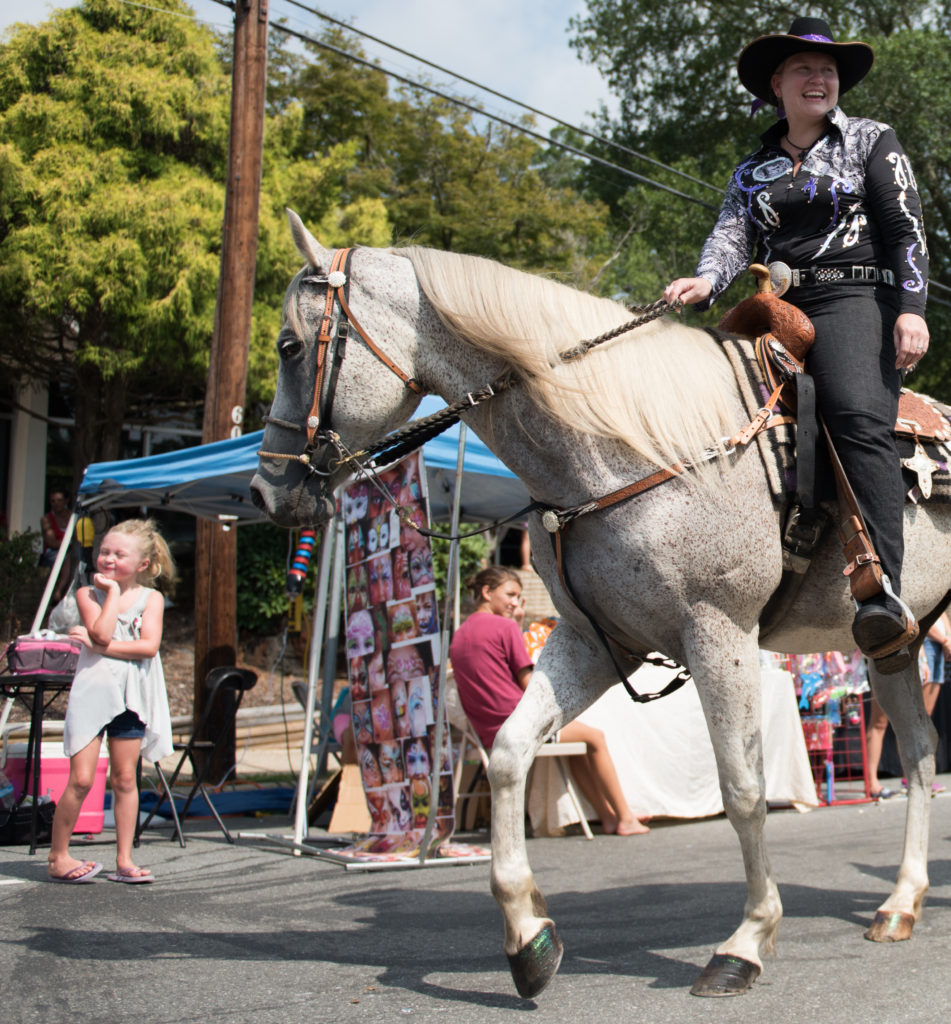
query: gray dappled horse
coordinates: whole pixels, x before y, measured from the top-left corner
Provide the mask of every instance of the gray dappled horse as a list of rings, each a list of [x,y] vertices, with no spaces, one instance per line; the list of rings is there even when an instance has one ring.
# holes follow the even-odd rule
[[[504,945],[518,990],[524,997],[537,994],[557,971],[562,949],[527,860],[523,817],[526,776],[539,744],[618,681],[616,668],[578,603],[609,636],[633,651],[660,651],[687,667],[695,680],[715,751],[723,803],[741,844],[749,889],[740,925],[719,947],[692,990],[707,996],[745,991],[762,970],[761,954],[773,949],[782,909],[763,837],[765,815],[757,620],[781,577],[780,520],[759,455],[749,446],[711,461],[704,452],[749,422],[723,350],[705,333],[671,320],[654,321],[565,365],[556,353],[631,319],[622,306],[486,260],[419,248],[395,250],[356,249],[349,266],[348,309],[362,336],[352,331],[342,363],[317,354],[316,335],[325,316],[331,339],[342,314],[338,286],[345,275],[294,214],[289,212],[295,242],[307,265],[289,285],[277,347],[280,358],[278,385],[252,489],[254,499],[276,522],[289,526],[323,523],[332,512],[332,491],[350,472],[320,431],[331,429],[349,452],[363,448],[409,419],[423,390],[453,402],[511,371],[520,383],[472,409],[464,420],[523,482],[534,499],[558,509],[573,508],[687,459],[697,468],[634,498],[574,520],[565,533],[565,557],[575,602],[566,593],[541,516],[532,513],[529,528],[535,562],[562,619],[540,656],[524,697],[495,740],[488,771],[493,792],[491,889],[504,915]],[[923,705],[916,658],[908,671],[884,677],[871,670],[872,688],[896,731],[909,787],[904,848],[897,881],[866,935],[878,942],[909,938],[928,889],[927,849],[935,735]],[[793,606],[769,639],[770,649],[789,653],[853,649],[850,627],[853,609],[836,539],[824,540]],[[908,504],[903,596],[925,628],[951,589],[951,507]]]

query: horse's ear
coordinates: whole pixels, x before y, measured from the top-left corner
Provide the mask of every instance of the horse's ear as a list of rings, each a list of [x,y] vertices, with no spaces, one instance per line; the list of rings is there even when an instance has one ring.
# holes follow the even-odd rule
[[[323,248],[307,229],[298,215],[289,208],[285,209],[296,248],[300,254],[314,270],[326,274],[329,270],[331,259],[331,255],[329,251]]]

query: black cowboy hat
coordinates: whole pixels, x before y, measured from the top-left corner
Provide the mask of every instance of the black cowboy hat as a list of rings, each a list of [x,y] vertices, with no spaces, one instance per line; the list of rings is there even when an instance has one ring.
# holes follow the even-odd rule
[[[868,44],[861,42],[835,43],[829,25],[822,19],[801,17],[794,20],[787,34],[761,36],[746,46],[738,58],[737,69],[741,83],[757,98],[769,104],[777,103],[770,82],[777,67],[786,59],[796,53],[818,51],[833,56],[837,63],[839,79],[839,95],[843,94],[864,78],[873,64],[874,52]]]

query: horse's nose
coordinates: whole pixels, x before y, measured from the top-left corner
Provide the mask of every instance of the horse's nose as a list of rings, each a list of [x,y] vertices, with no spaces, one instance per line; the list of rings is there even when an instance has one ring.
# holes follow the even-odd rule
[[[266,499],[261,490],[252,479],[250,486],[250,496],[253,505],[261,511],[267,514],[269,510]]]

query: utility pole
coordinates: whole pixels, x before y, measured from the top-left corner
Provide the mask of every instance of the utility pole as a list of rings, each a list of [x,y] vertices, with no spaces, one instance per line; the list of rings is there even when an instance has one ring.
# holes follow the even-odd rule
[[[268,0],[237,0],[235,7],[234,48],[229,154],[218,295],[203,417],[202,444],[224,440],[242,433],[256,259],[263,138],[268,26]],[[236,531],[224,524],[198,519],[196,527],[195,576],[194,721],[198,720],[206,705],[205,678],[212,668],[235,663],[237,652],[236,602]],[[234,732],[228,741],[212,752],[211,778],[223,776],[234,763]]]

